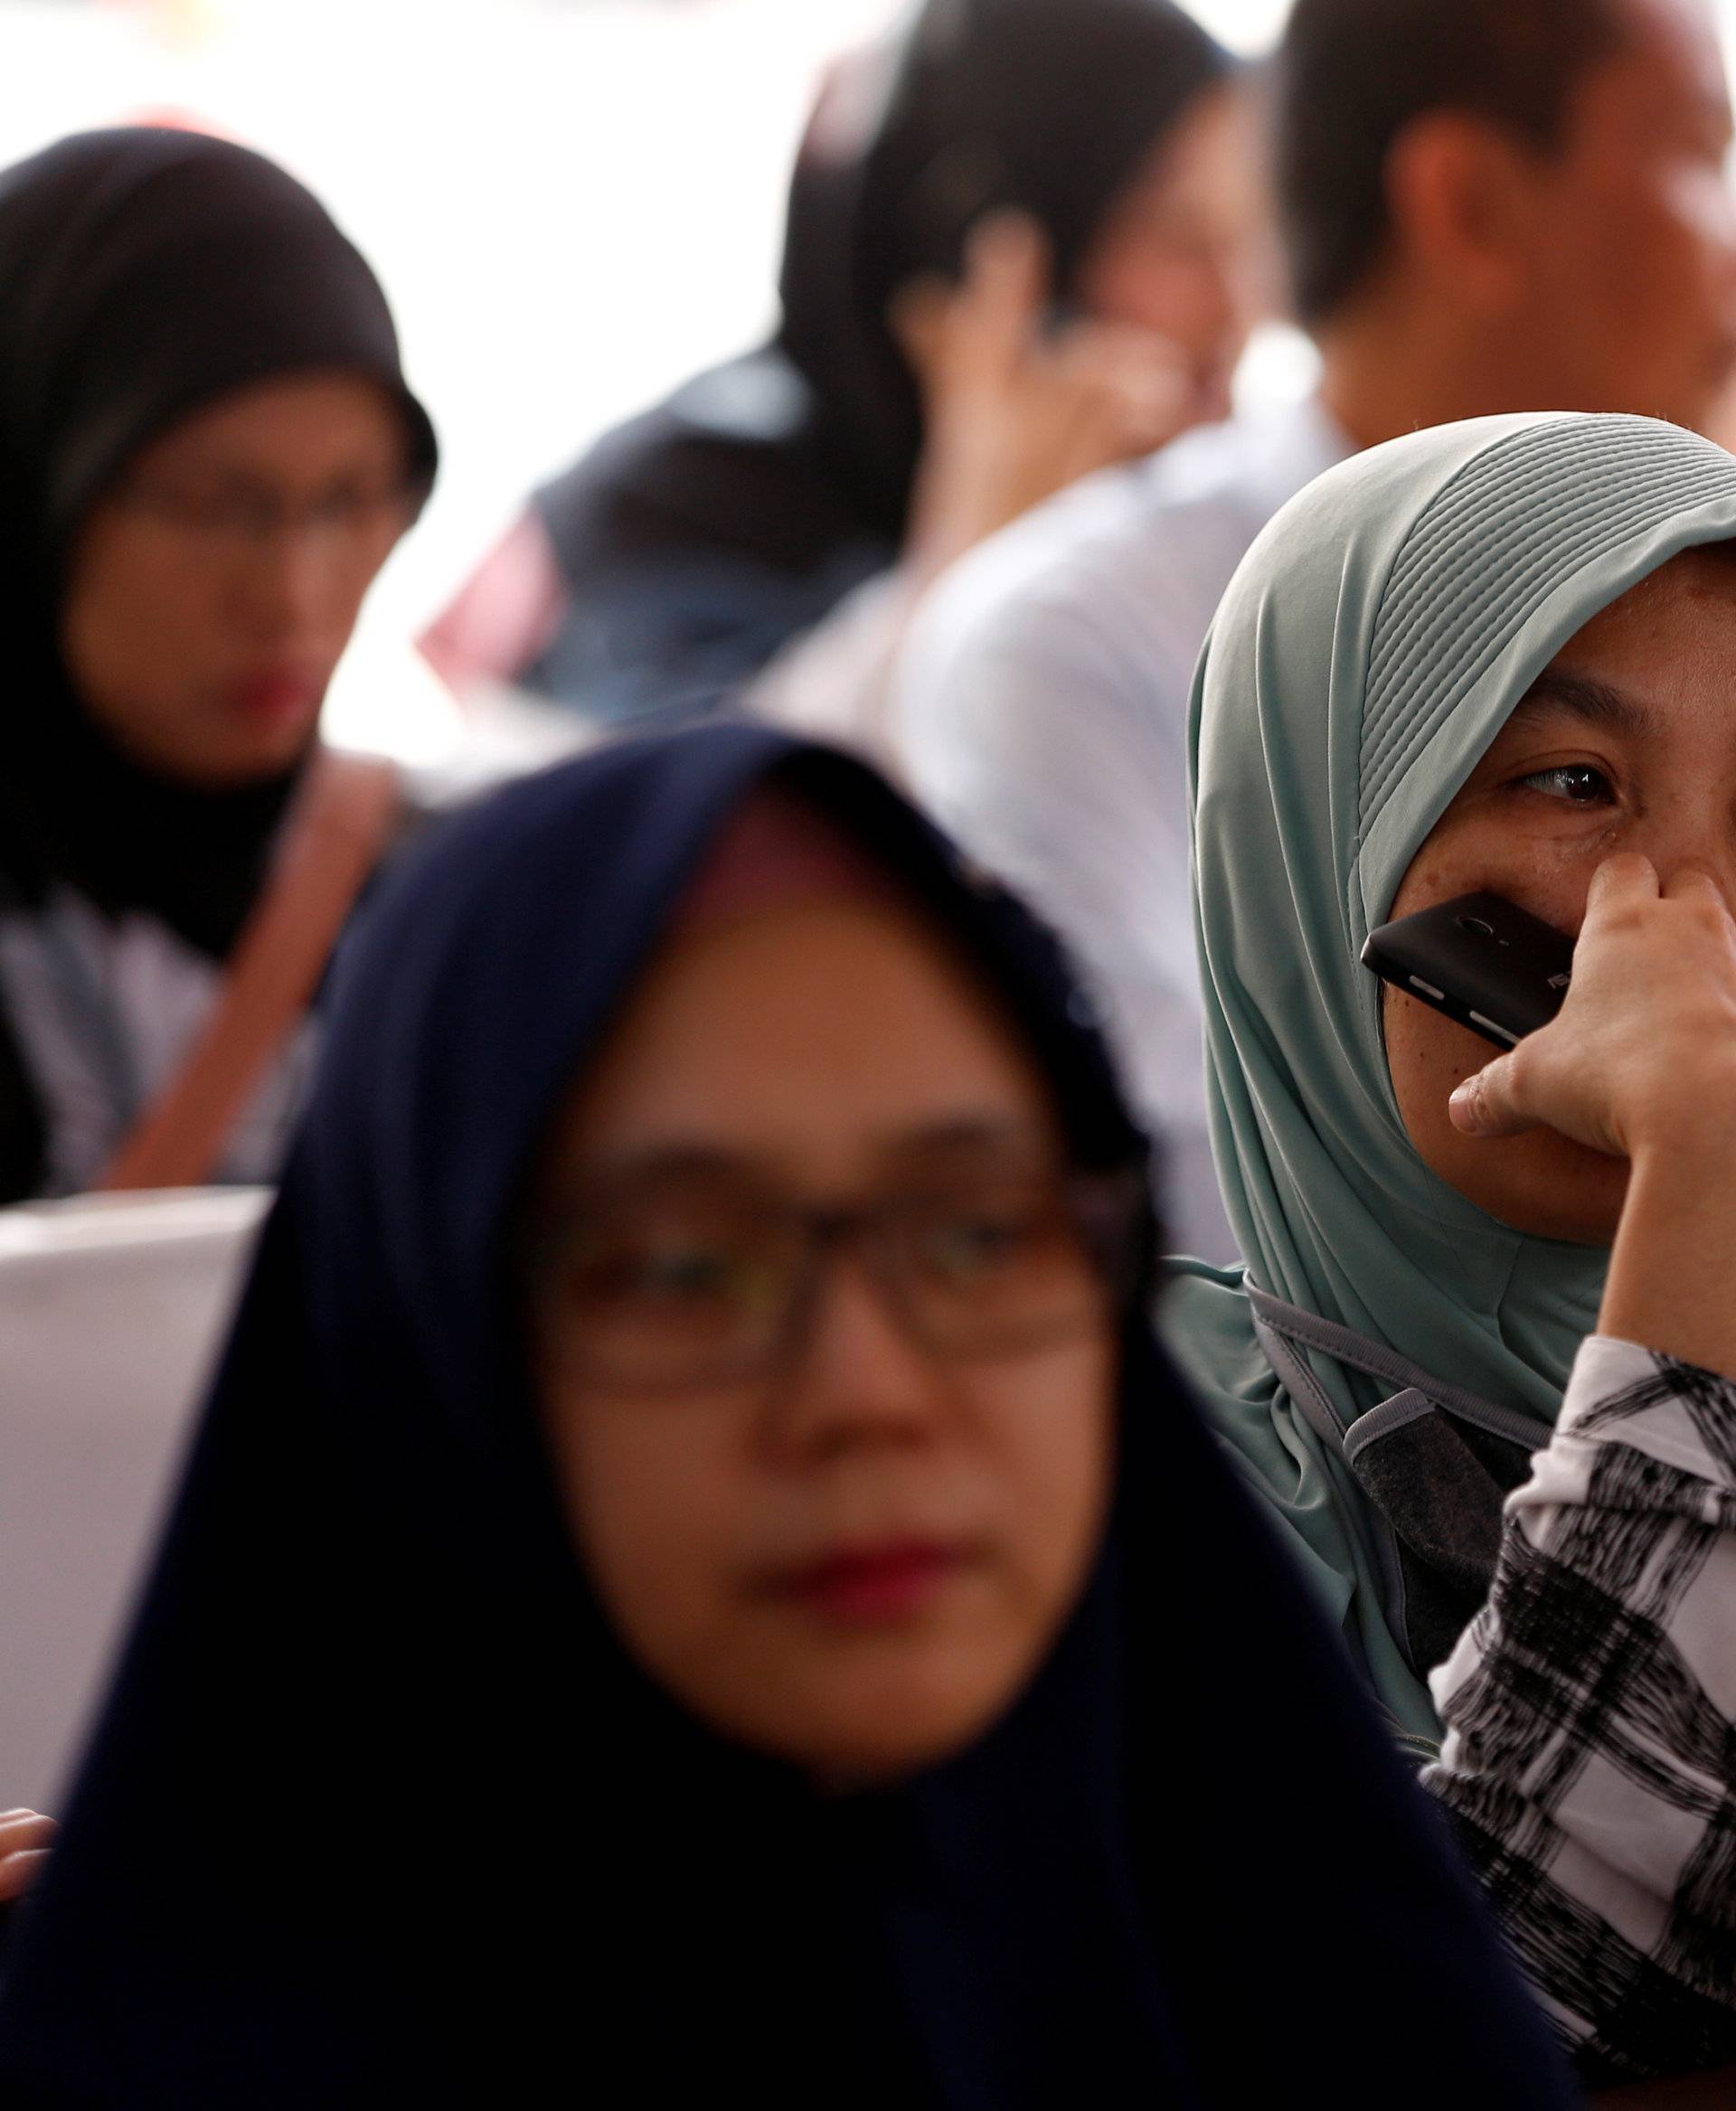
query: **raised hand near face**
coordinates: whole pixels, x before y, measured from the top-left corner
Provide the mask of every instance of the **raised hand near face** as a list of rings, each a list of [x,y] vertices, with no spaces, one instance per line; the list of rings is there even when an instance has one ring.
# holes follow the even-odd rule
[[[909,287],[895,306],[894,325],[923,389],[928,428],[907,546],[911,564],[930,577],[970,547],[1088,473],[1156,448],[1196,419],[1193,387],[1178,351],[1152,330],[1092,319],[1053,320],[1049,245],[1039,225],[1025,214],[1005,211],[982,221],[967,244],[963,276],[956,287],[926,279]]]
[[[1736,926],[1719,884],[1704,871],[1686,865],[1664,881],[1646,856],[1628,852],[1606,859],[1592,878],[1569,993],[1558,1018],[1455,1089],[1448,1106],[1454,1126],[1469,1135],[1500,1139],[1542,1124],[1598,1151],[1630,1163],[1599,1323],[1599,1332],[1736,1377],[1736,1302],[1730,1292],[1736,1262]]]
[[[1592,878],[1568,993],[1558,1018],[1457,1088],[1448,1105],[1455,1126],[1468,1135],[1504,1137],[1541,1124],[1606,1154],[1633,1159],[1649,1146],[1680,1140],[1696,1149],[1712,1145],[1722,1130],[1736,1137],[1736,924],[1712,877],[1689,866],[1663,881],[1646,856],[1628,852],[1605,860]]]

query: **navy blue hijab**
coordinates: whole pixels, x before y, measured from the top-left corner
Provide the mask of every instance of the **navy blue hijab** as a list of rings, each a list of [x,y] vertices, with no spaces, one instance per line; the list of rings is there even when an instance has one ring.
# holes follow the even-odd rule
[[[1449,1852],[1131,1305],[1125,1315],[1120,1475],[1103,1552],[1071,1622],[1027,1693],[967,1755],[898,1789],[824,1800],[785,1767],[731,1748],[665,1700],[617,1646],[563,1533],[516,1340],[512,1232],[540,1140],[725,820],[769,778],[795,790],[898,873],[999,993],[1049,1079],[1081,1163],[1126,1164],[1142,1148],[1051,942],[860,764],[752,728],[722,724],[619,746],[515,787],[454,823],[383,888],[345,966],[320,1080],[256,1263],[155,1575],[44,1880],[18,1915],[0,2007],[0,2101],[132,2110],[588,2101],[659,2104],[749,2092],[759,2105],[1235,2106],[1318,2099],[1384,2109],[1401,2071],[1411,2107],[1546,2110],[1572,2097]],[[1230,1654],[1266,1657],[1260,1678],[1220,1675]]]

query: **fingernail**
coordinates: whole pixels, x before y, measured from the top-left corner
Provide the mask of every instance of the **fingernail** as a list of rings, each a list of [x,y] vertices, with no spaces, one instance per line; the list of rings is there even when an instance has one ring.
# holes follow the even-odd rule
[[[1455,1088],[1449,1097],[1448,1107],[1449,1117],[1455,1126],[1466,1133],[1477,1133],[1478,1126],[1475,1092],[1471,1084],[1467,1082]]]

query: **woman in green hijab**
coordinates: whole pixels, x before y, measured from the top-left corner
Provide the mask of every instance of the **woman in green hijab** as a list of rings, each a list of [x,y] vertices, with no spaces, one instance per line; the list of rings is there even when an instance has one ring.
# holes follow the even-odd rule
[[[1245,1271],[1182,1264],[1166,1312],[1171,1337],[1224,1438],[1269,1508],[1482,1871],[1522,1961],[1591,2076],[1674,2072],[1736,2059],[1736,458],[1681,429],[1641,419],[1544,416],[1484,419],[1410,436],[1329,472],[1271,523],[1228,589],[1196,679],[1191,730],[1196,882],[1214,1150]],[[1365,971],[1359,955],[1375,925],[1477,888],[1504,895],[1580,938],[1561,1015],[1508,1057]]]

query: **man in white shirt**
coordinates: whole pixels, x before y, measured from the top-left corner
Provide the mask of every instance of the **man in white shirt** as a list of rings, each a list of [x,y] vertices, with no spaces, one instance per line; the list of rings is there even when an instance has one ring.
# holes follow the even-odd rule
[[[1185,720],[1194,664],[1222,589],[1267,518],[1343,455],[1416,427],[1482,413],[1545,408],[1637,411],[1703,427],[1736,366],[1736,211],[1723,183],[1731,118],[1715,34],[1698,0],[1296,0],[1275,85],[1278,203],[1295,308],[1322,354],[1318,394],[1307,404],[1194,433],[1143,463],[1097,476],[1029,514],[966,559],[928,599],[907,644],[894,697],[901,755],[917,791],[977,857],[1012,881],[1071,942],[1095,984],[1137,1100],[1166,1144],[1173,1243],[1212,1258],[1233,1258],[1205,1137],[1187,848]]]

